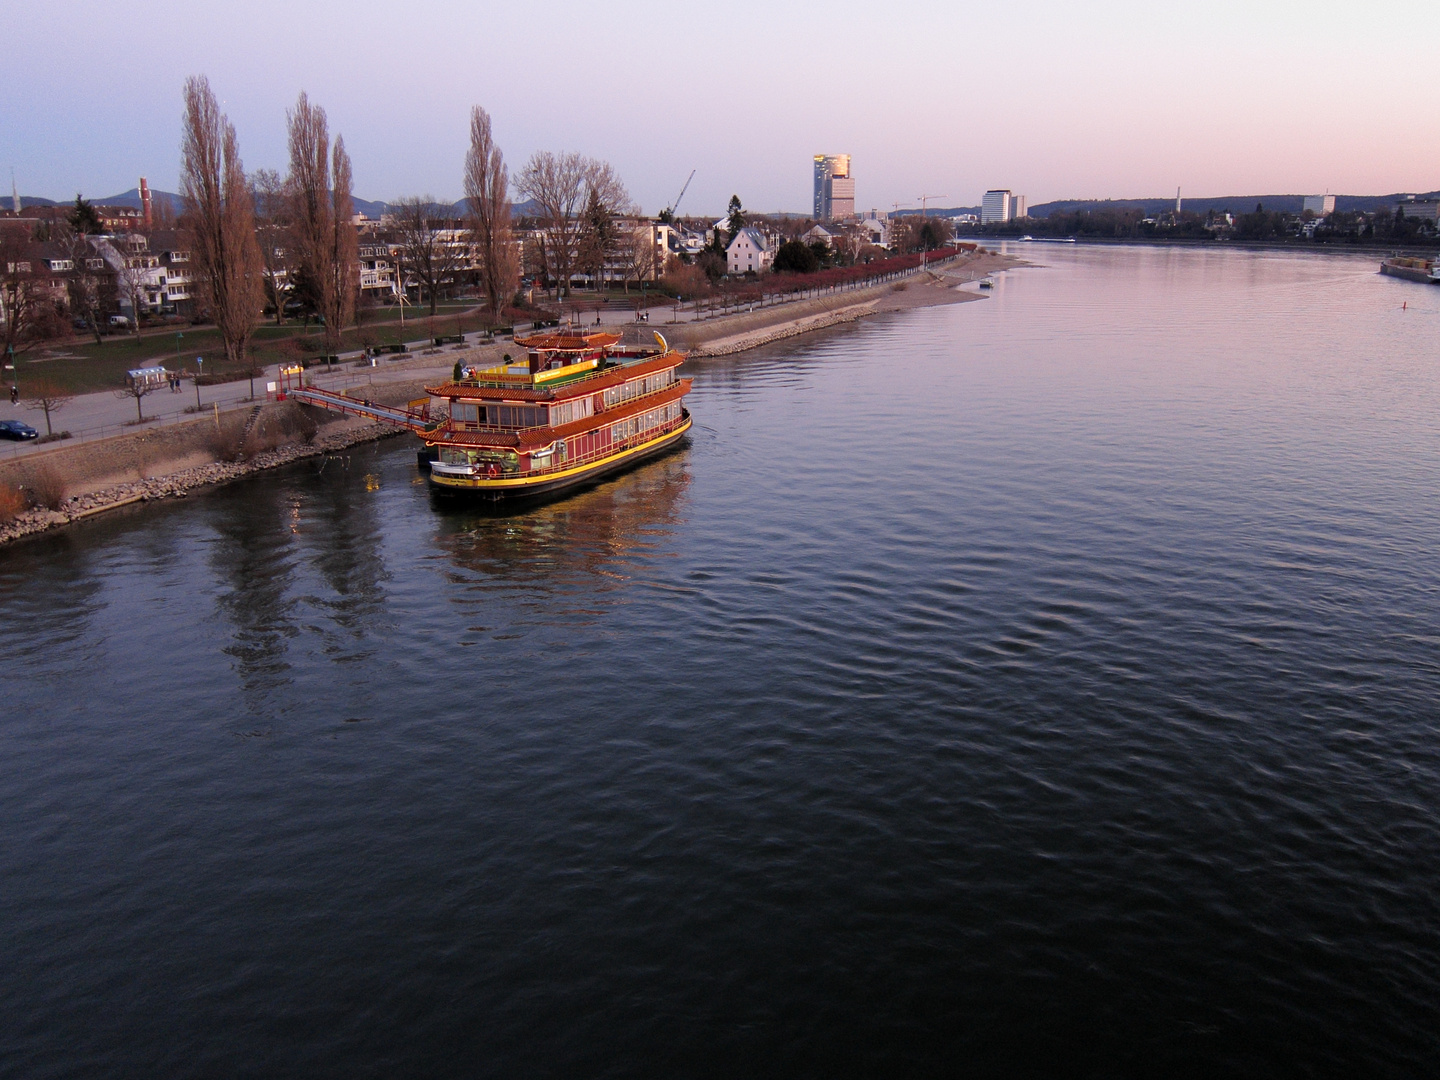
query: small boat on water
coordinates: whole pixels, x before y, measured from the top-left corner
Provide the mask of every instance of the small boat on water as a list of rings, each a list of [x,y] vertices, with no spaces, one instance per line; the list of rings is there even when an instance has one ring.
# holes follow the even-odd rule
[[[981,279],[978,284],[980,289],[993,289],[997,283],[993,276],[988,276]]]
[[[462,371],[462,378],[425,389],[429,395],[449,401],[449,418],[423,433],[431,487],[440,492],[464,494],[494,501],[549,494],[585,485],[674,447],[692,425],[691,416],[681,403],[692,383],[675,375],[685,358],[656,333],[659,348],[622,348],[618,334],[557,331],[514,340],[528,352],[523,360],[486,369]]]

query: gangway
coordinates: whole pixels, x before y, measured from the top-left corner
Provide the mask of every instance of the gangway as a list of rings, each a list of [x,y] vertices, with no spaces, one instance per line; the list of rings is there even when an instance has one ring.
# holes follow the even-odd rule
[[[436,424],[429,415],[428,398],[420,408],[401,408],[377,404],[343,394],[308,386],[285,390],[285,398],[346,414],[358,416],[404,428],[418,434],[433,428]],[[412,407],[421,403],[411,402]]]

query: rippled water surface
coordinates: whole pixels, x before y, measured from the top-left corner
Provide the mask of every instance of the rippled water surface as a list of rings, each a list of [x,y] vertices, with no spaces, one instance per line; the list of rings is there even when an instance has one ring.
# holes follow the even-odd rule
[[[540,1076],[1013,1072],[1422,1075],[1440,1058],[1440,574],[1440,290],[1377,278],[1371,259],[1036,245],[990,300],[894,316],[758,353],[693,365],[695,433],[682,450],[585,494],[507,517],[431,503],[406,442],[394,440],[0,551],[5,703],[0,725],[0,1071],[4,1076]]]

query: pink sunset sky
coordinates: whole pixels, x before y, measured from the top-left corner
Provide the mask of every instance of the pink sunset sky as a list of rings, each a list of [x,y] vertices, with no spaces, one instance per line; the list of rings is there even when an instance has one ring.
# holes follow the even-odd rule
[[[921,192],[940,194],[939,205],[975,205],[987,187],[1010,187],[1031,200],[1144,196],[1303,193],[1379,194],[1440,189],[1440,3],[1217,3],[874,3],[577,4],[246,2],[176,6],[80,0],[18,5],[5,15],[6,63],[0,71],[0,168],[13,168],[21,193],[60,199],[118,193],[146,175],[156,189],[177,189],[182,80],[206,73],[236,128],[247,167],[286,168],[285,112],[302,88],[325,109],[353,156],[356,195],[381,200],[419,193],[458,199],[470,105],[485,105],[513,173],[537,149],[576,150],[613,162],[646,212],[672,202],[691,169],[698,170],[682,210],[719,213],[732,192],[754,211],[805,210],[810,206],[810,157],[817,152],[852,154],[859,209],[913,205]]]

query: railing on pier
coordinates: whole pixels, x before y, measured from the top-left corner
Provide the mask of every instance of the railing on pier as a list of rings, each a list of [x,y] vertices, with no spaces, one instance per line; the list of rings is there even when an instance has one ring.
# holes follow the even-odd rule
[[[377,404],[359,399],[350,398],[346,395],[312,387],[307,387],[286,391],[286,398],[347,414],[359,416],[405,428],[419,434],[434,425],[426,412]]]

